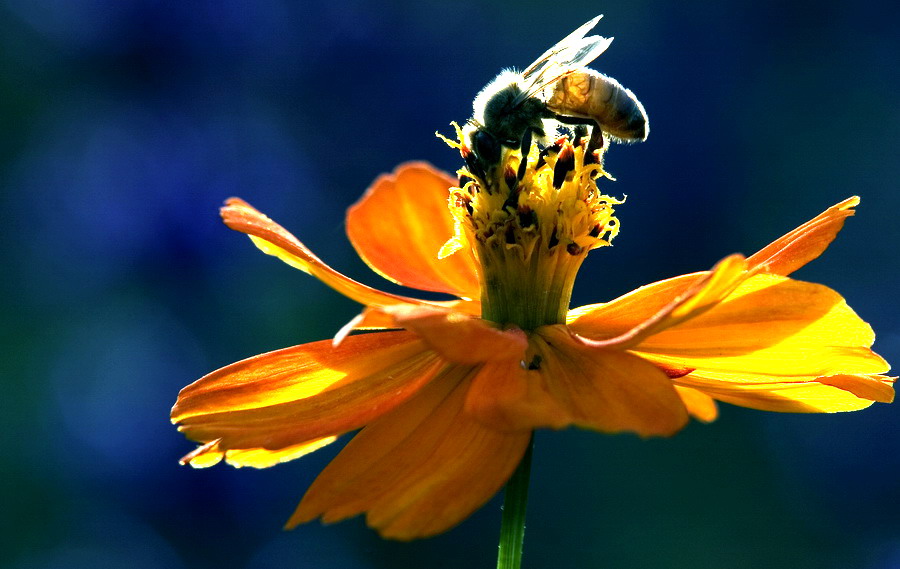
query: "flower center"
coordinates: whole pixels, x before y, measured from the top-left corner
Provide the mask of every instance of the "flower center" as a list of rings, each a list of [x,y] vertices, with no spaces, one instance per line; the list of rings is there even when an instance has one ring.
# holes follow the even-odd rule
[[[466,246],[472,247],[480,265],[482,317],[499,324],[513,324],[527,331],[544,325],[564,323],[577,270],[590,250],[609,245],[619,228],[612,206],[623,202],[600,193],[595,182],[601,177],[609,177],[602,167],[603,149],[590,150],[586,137],[573,134],[561,137],[547,147],[531,144],[524,150],[503,148],[497,166],[486,168],[467,145],[462,131],[455,125],[460,142],[449,142],[460,150],[468,166],[460,170],[460,186],[451,189],[449,206],[456,223],[456,233],[441,250],[442,257]]]

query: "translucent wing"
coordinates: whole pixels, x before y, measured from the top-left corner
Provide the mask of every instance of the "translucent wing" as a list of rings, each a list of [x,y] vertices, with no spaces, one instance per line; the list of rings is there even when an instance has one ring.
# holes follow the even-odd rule
[[[607,49],[612,42],[612,38],[606,38],[596,35],[584,37],[601,19],[603,15],[599,15],[578,28],[544,53],[521,74],[525,83],[522,95],[515,101],[523,100],[534,95],[546,86],[583,67],[592,61]]]

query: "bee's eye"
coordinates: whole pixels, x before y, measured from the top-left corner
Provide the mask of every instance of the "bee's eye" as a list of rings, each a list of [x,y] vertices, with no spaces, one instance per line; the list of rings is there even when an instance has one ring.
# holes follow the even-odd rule
[[[478,157],[485,163],[492,164],[499,162],[500,158],[501,150],[500,144],[495,137],[483,130],[477,130],[472,137],[473,149]]]

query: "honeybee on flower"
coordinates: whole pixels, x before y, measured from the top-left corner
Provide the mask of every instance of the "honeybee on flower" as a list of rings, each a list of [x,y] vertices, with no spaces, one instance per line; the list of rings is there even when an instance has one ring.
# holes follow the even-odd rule
[[[519,148],[526,154],[533,138],[540,142],[561,123],[591,126],[593,147],[603,144],[603,133],[623,141],[644,141],[649,133],[649,122],[643,106],[634,94],[613,78],[584,67],[605,51],[612,42],[611,38],[585,35],[601,20],[602,15],[588,21],[545,52],[521,73],[505,69],[477,95],[473,103],[473,116],[467,123],[464,134],[471,156],[480,171],[487,172],[499,163],[502,147]]]
[[[377,180],[347,214],[347,233],[358,254],[375,272],[406,287],[449,294],[457,300],[434,301],[382,292],[346,277],[323,262],[289,232],[244,201],[232,197],[220,211],[228,228],[247,234],[258,248],[305,272],[362,305],[362,312],[338,331],[335,338],[261,354],[215,371],[182,389],[170,416],[181,432],[201,444],[181,462],[202,468],[223,460],[235,466],[269,467],[319,449],[343,434],[361,429],[315,480],[288,521],[288,528],[318,518],[328,523],[361,514],[383,537],[406,540],[438,534],[463,520],[524,469],[534,429],[575,426],[606,433],[631,432],[644,437],[674,435],[692,418],[708,423],[717,417],[717,401],[763,410],[787,412],[849,412],[894,399],[888,363],[870,349],[875,335],[838,293],[822,285],[793,280],[788,275],[824,252],[860,200],[854,196],[828,209],[751,256],[729,255],[711,269],[651,283],[611,301],[569,309],[575,275],[590,251],[607,247],[620,231],[616,199],[603,193],[605,148],[573,128],[554,140],[524,135],[515,145],[503,142],[488,161],[471,129],[457,128],[454,145],[465,164],[453,177],[422,163],[407,163]]]

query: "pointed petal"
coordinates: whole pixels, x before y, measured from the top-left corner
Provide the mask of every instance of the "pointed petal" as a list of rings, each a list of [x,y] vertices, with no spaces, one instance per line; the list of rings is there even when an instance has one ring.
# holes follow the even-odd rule
[[[528,344],[526,335],[519,329],[500,330],[488,321],[450,310],[421,306],[397,305],[378,310],[392,317],[397,326],[411,331],[423,339],[429,347],[448,360],[459,363],[476,363],[499,360],[508,360],[521,361]]]
[[[569,326],[578,335],[584,337],[584,343],[597,348],[624,349],[637,345],[645,339],[661,331],[698,316],[714,307],[729,295],[748,275],[744,258],[739,255],[732,255],[719,262],[711,271],[694,276],[690,279],[683,278],[673,279],[638,289],[608,304],[585,307],[572,311],[569,316]],[[648,314],[648,307],[658,307],[655,313],[643,320],[635,321],[635,314]],[[633,324],[630,329],[619,331],[622,323]],[[612,331],[620,332],[615,336],[609,336]],[[676,290],[677,294],[672,298],[671,293]],[[660,302],[669,299],[666,304]]]
[[[366,306],[382,306],[401,303],[421,304],[425,301],[391,294],[374,289],[347,277],[330,267],[317,257],[293,235],[247,203],[237,198],[230,198],[220,212],[223,220],[230,229],[247,234],[258,248],[265,253],[277,257],[286,263],[315,277],[338,292]]]
[[[396,328],[400,327],[393,316],[380,309],[365,307],[363,311],[340,329],[334,339],[335,346],[339,344],[348,334],[355,330],[379,330]],[[460,300],[444,301],[430,303],[426,306],[434,307],[475,317],[480,316],[481,312],[481,305],[480,301]]]
[[[425,163],[407,163],[398,167],[393,174],[380,176],[362,198],[347,211],[347,232],[351,242],[363,260],[374,270],[389,280],[411,288],[447,293],[464,298],[477,299],[480,295],[480,287],[476,272],[476,263],[471,250],[466,249],[442,259],[437,258],[442,247],[454,234],[454,222],[448,208],[449,188],[458,184],[454,178],[437,170]]]
[[[531,349],[538,358],[532,360],[531,369],[516,369],[510,364],[484,367],[474,380],[466,401],[466,409],[480,420],[497,429],[518,430],[543,427],[558,428],[574,425],[606,432],[631,431],[643,436],[670,435],[681,429],[687,421],[687,412],[668,376],[651,364],[626,352],[587,347],[571,336],[564,326],[546,326],[536,330],[531,340]]]
[[[570,311],[567,321],[577,334],[592,338],[611,338],[622,334],[646,321],[687,291],[703,273],[695,273],[676,277],[644,286],[608,303],[583,306]],[[843,226],[844,220],[855,213],[853,209],[859,202],[859,197],[851,197],[836,205],[775,241],[747,259],[747,270],[752,273],[760,272],[774,274],[787,275],[820,255],[832,241]]]
[[[759,410],[798,413],[828,413],[861,410],[868,407],[877,401],[888,403],[893,400],[894,391],[892,385],[895,379],[875,374],[863,375],[838,375],[789,381],[751,382],[744,383],[714,379],[692,374],[674,381],[679,384],[700,390],[719,401]]]
[[[715,400],[710,396],[697,389],[676,385],[675,388],[689,414],[696,419],[702,422],[708,423],[714,421],[718,416],[718,410]]]
[[[826,375],[882,373],[890,369],[885,361],[869,349],[874,340],[872,329],[851,310],[841,296],[825,286],[793,280],[782,276],[760,274],[748,279],[723,302],[707,313],[663,331],[647,339],[635,348],[635,352],[655,363],[686,367],[705,377],[746,382],[782,380],[793,377],[813,378]]]
[[[748,263],[751,271],[782,275],[786,276],[821,255],[842,228],[846,218],[855,214],[854,207],[859,204],[859,197],[854,196],[835,205],[816,217],[778,239],[749,258]]]
[[[289,529],[318,517],[328,524],[366,512],[368,524],[386,538],[408,540],[437,534],[447,530],[461,521],[494,495],[507,480],[523,455],[531,432],[504,433],[488,429],[461,411],[471,368],[451,367],[405,404],[363,429],[323,471],[312,485],[286,525]]]
[[[878,374],[862,375],[852,375],[845,374],[841,375],[827,376],[817,378],[818,383],[840,388],[851,393],[857,397],[870,400],[875,402],[892,403],[894,399],[894,392],[893,385],[896,378],[883,376]]]
[[[268,353],[233,364],[210,374],[183,389],[172,411],[172,420],[188,438],[202,442],[218,440],[217,449],[222,451],[259,449],[277,450],[358,428],[392,409],[410,397],[432,378],[441,365],[438,356],[426,348],[414,335],[407,332],[380,332],[347,338],[339,347],[333,347],[330,341],[317,342]]]
[[[180,464],[189,464],[195,468],[205,468],[218,463],[224,458],[228,464],[238,468],[246,466],[262,469],[302,457],[335,441],[338,437],[330,436],[289,446],[278,450],[270,450],[261,448],[239,449],[226,450],[219,447],[219,439],[201,446],[181,459]]]

